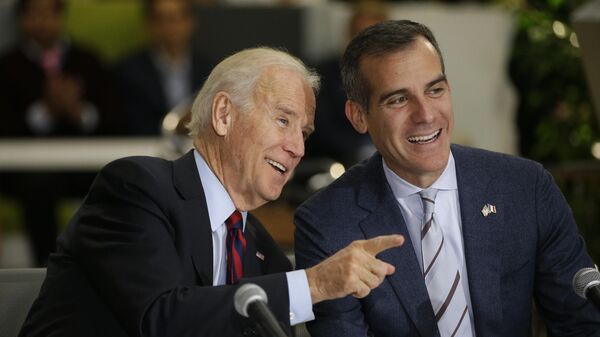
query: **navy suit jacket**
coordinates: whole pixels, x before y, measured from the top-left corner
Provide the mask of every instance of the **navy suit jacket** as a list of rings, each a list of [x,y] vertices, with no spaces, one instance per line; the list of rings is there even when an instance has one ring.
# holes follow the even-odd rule
[[[109,164],[100,172],[84,202],[58,241],[58,252],[51,256],[45,281],[22,329],[20,336],[219,336],[253,336],[258,334],[249,320],[237,314],[233,306],[233,297],[238,286],[212,286],[213,276],[212,234],[205,197],[192,151],[176,161],[147,157],[135,157],[120,159]],[[291,269],[290,262],[258,221],[249,214],[245,231],[247,245],[244,260],[244,277],[240,283],[253,282],[265,289],[271,307],[281,324],[289,331],[289,300],[285,272]],[[257,252],[263,253],[263,260],[257,257]]]
[[[569,207],[550,175],[541,165],[524,159],[453,145],[452,150],[455,159],[464,243],[464,251],[476,334],[480,337],[514,337],[530,335],[532,304],[535,300],[548,326],[550,336],[600,336],[600,313],[571,290],[571,278],[581,268],[594,266],[579,235]],[[433,312],[420,268],[402,214],[384,175],[381,156],[377,154],[370,159],[352,168],[339,179],[299,207],[295,216],[296,230],[295,239],[297,268],[312,266],[355,240],[396,233],[403,234],[406,240],[404,246],[382,252],[378,257],[396,267],[395,273],[387,277],[382,284],[362,300],[351,297],[319,303],[314,309],[316,320],[307,325],[313,337],[340,336],[351,337],[373,335],[380,337],[439,336]],[[496,213],[484,217],[481,211],[485,204],[496,205]]]

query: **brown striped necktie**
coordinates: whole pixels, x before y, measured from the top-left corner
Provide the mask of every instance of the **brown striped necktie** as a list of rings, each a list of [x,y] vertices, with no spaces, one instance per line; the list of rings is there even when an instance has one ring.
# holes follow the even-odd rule
[[[424,211],[424,219],[421,234],[422,245],[423,271],[425,282],[441,337],[472,336],[471,323],[466,299],[463,287],[460,280],[461,276],[458,262],[452,254],[447,253],[447,249],[444,243],[444,237],[441,227],[437,224],[434,216],[435,200],[438,190],[430,188],[420,192]]]

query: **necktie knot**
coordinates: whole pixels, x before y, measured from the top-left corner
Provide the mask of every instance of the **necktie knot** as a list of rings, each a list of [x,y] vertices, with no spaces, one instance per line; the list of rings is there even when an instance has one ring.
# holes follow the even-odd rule
[[[227,230],[229,231],[233,229],[238,229],[242,230],[243,228],[243,219],[241,213],[237,210],[235,210],[226,221]]]
[[[431,215],[434,211],[435,204],[435,200],[438,190],[433,188],[428,188],[419,192],[420,195],[422,200],[425,217],[425,219],[429,219]]]

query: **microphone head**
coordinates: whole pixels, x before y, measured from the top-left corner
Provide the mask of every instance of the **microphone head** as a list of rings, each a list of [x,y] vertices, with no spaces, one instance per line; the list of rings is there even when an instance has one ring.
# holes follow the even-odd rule
[[[261,301],[266,304],[268,300],[266,292],[259,286],[255,284],[251,283],[246,283],[238,288],[235,293],[234,298],[234,306],[237,312],[241,315],[245,317],[249,317],[247,310],[249,304],[255,301]]]
[[[589,288],[593,286],[600,285],[600,272],[593,268],[583,268],[577,272],[573,278],[573,288],[577,295],[587,300],[586,293]]]

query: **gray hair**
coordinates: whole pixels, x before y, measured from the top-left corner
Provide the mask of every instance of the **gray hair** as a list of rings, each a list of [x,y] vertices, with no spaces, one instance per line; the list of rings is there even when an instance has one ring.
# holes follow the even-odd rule
[[[193,103],[191,111],[191,121],[187,124],[190,136],[195,137],[208,126],[211,119],[212,101],[216,94],[221,91],[229,93],[234,104],[244,111],[248,111],[253,105],[253,96],[257,82],[266,68],[273,66],[280,66],[294,71],[301,75],[316,94],[319,89],[320,83],[319,75],[308,67],[300,60],[284,51],[266,47],[259,47],[240,51],[228,57],[219,63],[212,71],[199,92]]]
[[[443,74],[445,70],[444,62],[440,48],[433,34],[429,28],[422,24],[407,20],[392,20],[379,23],[367,28],[354,37],[347,47],[343,56],[341,63],[341,72],[343,85],[348,99],[359,103],[367,112],[369,106],[370,88],[367,80],[360,70],[360,63],[364,58],[375,56],[377,57],[386,55],[409,48],[419,36],[423,37],[433,45],[439,57]]]

